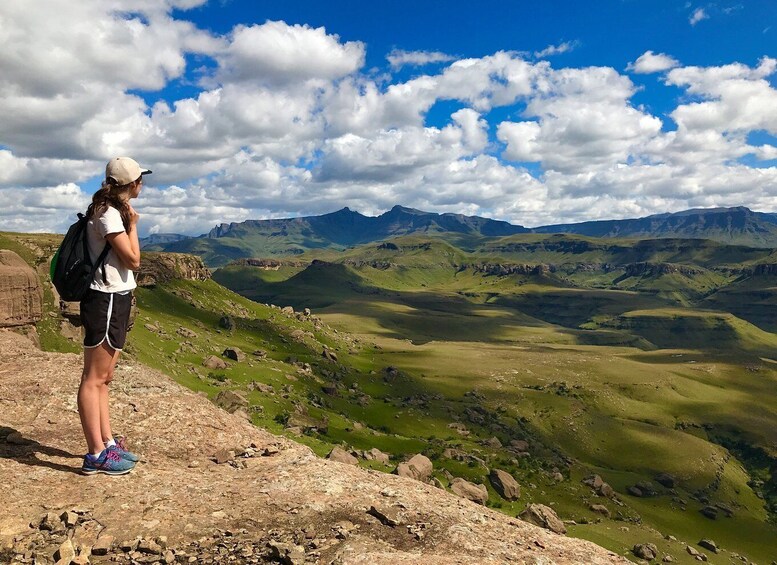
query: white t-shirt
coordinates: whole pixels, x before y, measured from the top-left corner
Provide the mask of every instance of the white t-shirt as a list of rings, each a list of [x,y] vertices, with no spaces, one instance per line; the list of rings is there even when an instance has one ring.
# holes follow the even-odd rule
[[[112,248],[108,253],[104,263],[97,266],[90,289],[108,293],[123,293],[132,290],[136,287],[133,271],[125,267]],[[98,210],[88,222],[87,227],[87,239],[90,257],[93,262],[97,261],[107,242],[106,236],[113,233],[124,232],[125,230],[119,210],[110,205]],[[107,284],[103,281],[103,268],[105,268],[105,277]]]

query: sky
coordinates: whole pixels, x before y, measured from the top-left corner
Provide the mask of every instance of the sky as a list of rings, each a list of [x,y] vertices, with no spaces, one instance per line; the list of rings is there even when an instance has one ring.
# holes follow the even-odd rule
[[[664,0],[530,1],[395,0],[382,2],[299,0],[9,0],[0,3],[0,230],[61,233],[89,203],[111,157],[129,155],[153,171],[136,203],[141,236],[157,233],[203,234],[219,223],[325,214],[346,207],[375,216],[398,204],[432,212],[486,216],[529,227],[558,223],[638,217],[693,208],[745,206],[757,211],[777,212],[777,0],[701,1]]]

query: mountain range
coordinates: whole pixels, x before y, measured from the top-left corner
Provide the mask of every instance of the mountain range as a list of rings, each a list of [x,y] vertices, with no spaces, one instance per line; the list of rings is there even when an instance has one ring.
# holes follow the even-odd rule
[[[377,217],[366,216],[346,208],[324,215],[285,219],[255,220],[218,225],[205,235],[190,237],[174,234],[156,234],[140,242],[144,250],[188,252],[202,256],[209,266],[217,267],[239,258],[297,255],[313,249],[342,250],[353,246],[410,234],[439,235],[453,240],[464,247],[485,237],[498,237],[531,233],[564,233],[603,238],[634,238],[639,239],[674,238],[707,239],[729,244],[757,247],[777,247],[777,214],[755,212],[745,207],[697,209],[633,219],[593,221],[542,226],[531,228],[482,217],[448,213],[441,214],[422,211],[397,205]]]

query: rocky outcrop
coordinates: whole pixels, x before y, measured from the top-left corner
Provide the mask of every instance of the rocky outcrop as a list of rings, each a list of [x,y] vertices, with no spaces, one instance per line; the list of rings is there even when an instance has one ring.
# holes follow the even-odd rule
[[[372,260],[355,260],[347,259],[343,261],[343,264],[351,266],[356,268],[369,267],[379,270],[386,270],[396,266],[394,263],[388,261]]]
[[[111,561],[211,562],[216,557],[232,562],[338,563],[345,564],[458,563],[499,564],[508,562],[600,564],[629,563],[621,557],[587,541],[562,537],[486,507],[471,503],[428,484],[319,458],[309,448],[255,427],[160,373],[126,359],[116,369],[111,400],[114,425],[128,436],[131,448],[142,457],[135,471],[123,477],[83,476],[78,474],[84,442],[73,399],[81,372],[81,355],[46,353],[31,348],[25,338],[7,330],[0,333],[0,484],[13,485],[13,496],[6,496],[0,519],[0,561],[13,561],[40,549],[46,560],[68,540],[78,556],[103,554]],[[215,454],[227,448],[233,454],[220,464],[215,461]],[[47,513],[53,514],[44,531],[39,526]]]
[[[190,254],[146,252],[142,254],[140,268],[135,274],[137,285],[143,287],[148,287],[173,280],[206,280],[211,278],[211,272],[204,264],[201,258]]]
[[[624,266],[626,276],[630,277],[635,276],[656,276],[666,274],[680,274],[688,276],[702,274],[706,271],[702,269],[686,265],[667,263],[641,262],[629,264]]]
[[[773,263],[766,264],[759,264],[755,265],[752,269],[752,276],[772,276],[777,274],[777,264]]]
[[[43,293],[37,273],[20,257],[15,253],[9,250],[0,250],[0,327],[24,326],[34,324],[42,318],[42,309]]]
[[[544,275],[554,270],[551,265],[541,264],[514,264],[492,263],[476,263],[474,264],[463,264],[456,267],[460,270],[465,270],[470,269],[475,272],[491,276],[505,276],[514,274],[527,275]]]
[[[265,270],[277,270],[281,267],[303,267],[308,266],[309,262],[271,259],[252,258],[236,259],[226,266],[245,266],[256,267]]]

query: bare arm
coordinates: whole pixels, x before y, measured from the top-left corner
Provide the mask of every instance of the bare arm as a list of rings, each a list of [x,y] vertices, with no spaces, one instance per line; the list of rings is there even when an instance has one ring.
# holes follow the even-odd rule
[[[125,266],[129,269],[135,271],[140,267],[140,249],[137,231],[137,223],[139,216],[135,210],[130,205],[130,223],[129,232],[117,232],[106,235],[106,240],[110,243],[113,250]]]

